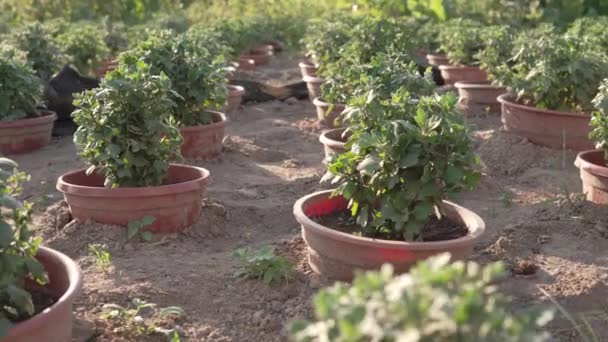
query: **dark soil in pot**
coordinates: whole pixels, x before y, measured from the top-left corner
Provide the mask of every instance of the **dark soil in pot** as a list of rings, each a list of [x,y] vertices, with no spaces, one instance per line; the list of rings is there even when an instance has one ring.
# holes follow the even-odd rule
[[[349,210],[335,211],[329,215],[313,217],[314,221],[325,226],[342,232],[370,238],[387,240],[404,241],[403,236],[389,233],[370,232],[363,227],[356,223],[356,219],[351,214]],[[424,242],[439,241],[443,241],[455,239],[466,236],[469,232],[468,228],[460,222],[455,222],[444,218],[440,220],[433,216],[428,221],[421,230],[421,233],[413,240]]]
[[[62,342],[71,341],[73,316],[72,309],[73,304],[80,291],[82,284],[82,274],[77,264],[67,256],[52,249],[41,247],[38,251],[37,258],[48,274],[49,282],[44,285],[30,283],[26,286],[30,292],[35,306],[36,314],[31,317],[23,319],[10,328],[7,336],[0,338],[0,342]]]

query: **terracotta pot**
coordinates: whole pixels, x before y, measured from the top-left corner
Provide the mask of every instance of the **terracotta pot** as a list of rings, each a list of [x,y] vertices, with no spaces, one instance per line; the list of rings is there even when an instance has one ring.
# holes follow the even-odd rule
[[[222,149],[222,144],[225,132],[225,127],[228,121],[226,117],[223,113],[212,111],[206,111],[212,115],[213,123],[205,125],[192,126],[179,128],[181,134],[183,138],[181,149],[182,156],[186,158],[194,158],[201,159],[210,158],[219,155]]]
[[[237,85],[228,85],[227,88],[228,88],[227,111],[230,113],[236,111],[240,106],[242,102],[243,98],[245,94],[245,88],[241,86]]]
[[[578,154],[574,164],[580,169],[580,176],[582,180],[583,191],[586,195],[587,200],[594,203],[604,205],[608,205],[608,168],[606,164],[606,160],[604,155],[604,151],[600,150],[590,150],[581,152]]]
[[[347,139],[343,135],[345,128],[337,128],[335,129],[327,130],[322,133],[319,138],[320,142],[324,145],[324,150],[326,158],[334,154],[343,154],[346,150],[345,145]]]
[[[261,66],[266,65],[270,62],[271,58],[273,55],[273,53],[268,51],[259,51],[255,52],[251,51],[250,53],[241,55],[239,59],[239,63],[242,63],[241,59],[249,60],[253,60],[254,67],[255,66]]]
[[[330,103],[325,102],[318,97],[313,100],[313,104],[316,106],[317,112],[318,122],[323,126],[329,128],[333,128],[338,126],[335,125],[335,121],[345,109],[345,104],[334,104],[330,112]]]
[[[250,70],[255,69],[256,63],[255,65],[255,61],[251,58],[241,56],[238,58],[238,62],[237,62],[239,66],[238,68],[241,70]]]
[[[308,75],[303,77],[303,81],[306,82],[310,100],[312,101],[316,98],[321,96],[321,85],[326,82],[325,81],[324,79],[314,76],[308,76]]]
[[[498,96],[506,92],[506,88],[492,85],[489,81],[484,82],[460,81],[453,85],[458,89],[459,97],[459,101],[458,103],[461,110],[467,114],[475,114],[482,113],[488,110],[493,113],[499,113],[501,106],[497,99]]]
[[[299,63],[299,67],[301,71],[302,76],[304,79],[307,75],[308,76],[316,77],[317,75],[318,68],[313,63],[304,61]]]
[[[36,257],[43,266],[49,277],[49,281],[44,287],[54,297],[59,299],[55,303],[40,313],[27,320],[18,323],[10,328],[7,335],[0,338],[0,342],[62,342],[71,341],[72,336],[73,312],[73,302],[80,292],[82,285],[82,274],[77,264],[67,256],[50,248],[40,247]]]
[[[111,60],[107,60],[103,62],[101,67],[100,67],[95,71],[95,75],[97,78],[101,78],[105,76],[108,72],[115,70],[118,66],[119,62],[118,59],[113,59]]]
[[[483,82],[488,82],[487,73],[478,67],[474,66],[445,65],[444,65],[438,67],[440,71],[445,84],[450,85],[460,81]]]
[[[27,153],[42,148],[50,143],[53,126],[54,121],[57,119],[57,115],[52,111],[40,110],[41,117],[29,118],[5,122],[0,122],[0,153],[5,155],[12,154]]]
[[[264,44],[259,46],[258,46],[250,50],[250,53],[255,54],[264,54],[269,53],[272,55],[274,55],[274,50],[275,52],[274,46],[271,44]]]
[[[502,105],[502,122],[505,130],[526,138],[530,141],[534,143],[556,149],[561,149],[565,148],[579,151],[593,149],[593,145],[588,138],[590,130],[589,123],[590,119],[590,115],[583,113],[574,113],[540,109],[531,106],[523,105],[513,102],[513,96],[506,94],[502,94],[497,99]]]
[[[427,60],[429,65],[438,67],[439,66],[444,65],[448,65],[450,64],[449,60],[447,56],[442,54],[427,54],[426,57]]]
[[[126,226],[130,222],[140,219],[145,216],[155,217],[156,221],[145,229],[157,233],[171,233],[179,231],[193,224],[200,216],[202,199],[205,194],[209,176],[209,171],[198,167],[175,164],[170,164],[169,173],[164,185],[149,187],[133,188],[107,188],[103,187],[104,177],[99,174],[86,175],[85,169],[68,172],[60,177],[57,184],[57,189],[64,194],[65,200],[69,206],[72,217],[83,222],[89,219],[100,223]]]
[[[313,271],[335,280],[350,281],[354,274],[355,270],[366,270],[379,269],[384,263],[391,263],[399,273],[405,272],[417,262],[439,253],[450,252],[453,260],[463,259],[471,253],[475,244],[479,239],[485,230],[485,225],[482,219],[474,212],[450,202],[444,201],[442,208],[446,216],[452,220],[458,220],[467,226],[469,230],[469,235],[452,240],[429,242],[411,242],[374,239],[344,233],[316,223],[311,217],[327,215],[347,207],[347,201],[342,197],[331,197],[332,190],[327,190],[314,193],[301,198],[294,204],[294,214],[297,221],[301,224],[303,238],[307,245],[309,263]]]

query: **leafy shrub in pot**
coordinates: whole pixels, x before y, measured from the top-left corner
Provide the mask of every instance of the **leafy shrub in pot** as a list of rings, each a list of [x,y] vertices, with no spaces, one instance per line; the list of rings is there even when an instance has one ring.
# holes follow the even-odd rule
[[[160,185],[167,175],[171,158],[177,155],[181,139],[175,120],[171,114],[176,105],[171,98],[176,96],[171,87],[171,80],[164,74],[154,75],[150,66],[140,61],[132,64],[126,63],[122,64],[115,70],[107,74],[106,78],[101,81],[100,87],[76,95],[75,104],[78,108],[73,114],[74,121],[79,127],[74,136],[74,142],[79,148],[80,154],[91,166],[87,173],[99,172],[105,176],[105,186],[110,188],[123,187],[140,187]]]
[[[13,341],[58,339],[69,340],[71,335],[72,311],[72,303],[81,286],[81,275],[76,264],[69,258],[57,252],[40,246],[42,239],[34,236],[30,228],[32,207],[31,203],[21,203],[15,198],[21,191],[20,183],[28,179],[27,175],[16,170],[17,165],[11,160],[0,157],[0,210],[4,213],[0,217],[0,262],[2,266],[2,275],[0,282],[0,339]],[[46,314],[34,318],[44,310]],[[47,286],[50,280],[54,286]]]
[[[440,255],[417,265],[407,274],[395,276],[391,267],[387,264],[378,272],[359,273],[352,285],[338,283],[321,291],[314,297],[315,321],[296,321],[291,324],[290,335],[293,341],[345,340],[354,341],[366,340],[381,341],[401,340],[406,341],[549,341],[550,335],[543,329],[553,318],[553,311],[536,309],[515,314],[509,309],[509,299],[499,292],[493,282],[504,275],[504,268],[499,262],[482,267],[474,262],[449,264],[449,255]]]
[[[68,57],[70,63],[74,65],[82,74],[91,74],[100,66],[102,61],[108,57],[110,52],[104,40],[104,34],[103,30],[93,24],[81,22],[77,22],[69,25],[66,29],[55,38],[56,42]]]
[[[472,141],[458,113],[455,109],[456,98],[453,94],[428,96],[413,99],[407,90],[395,93],[390,101],[380,101],[373,97],[373,92],[350,102],[343,119],[347,123],[351,136],[348,142],[349,151],[329,161],[327,173],[322,180],[338,185],[335,193],[350,201],[349,208],[359,224],[364,230],[363,235],[373,237],[383,236],[390,239],[413,241],[420,239],[421,230],[441,201],[459,191],[472,189],[481,178],[477,169],[479,161],[472,148]]]
[[[49,80],[54,73],[58,71],[65,58],[47,28],[40,23],[34,22],[27,25],[15,32],[11,38],[17,48],[27,53],[27,57],[36,73],[41,79],[45,81]]]
[[[171,81],[173,100],[176,105],[172,112],[184,136],[184,143],[182,147],[182,153],[184,157],[203,158],[214,156],[220,152],[223,138],[226,119],[222,113],[213,113],[212,110],[224,107],[227,99],[227,89],[225,76],[226,64],[223,56],[214,56],[202,46],[187,35],[180,35],[176,37],[170,37],[170,33],[166,31],[154,35],[134,49],[122,54],[120,60],[129,62],[142,61],[150,65],[150,69],[153,74],[165,73]]]
[[[503,122],[506,129],[527,138],[533,142],[554,148],[568,148],[576,150],[588,149],[592,145],[587,137],[588,133],[589,113],[593,111],[592,101],[602,80],[608,73],[608,59],[605,53],[599,50],[591,40],[575,38],[571,36],[560,34],[543,26],[541,29],[521,33],[514,42],[512,56],[508,63],[495,67],[489,67],[488,71],[495,83],[507,87],[512,94],[499,97],[502,107]]]
[[[337,280],[351,280],[356,269],[375,269],[388,262],[400,272],[406,271],[417,261],[438,253],[449,251],[456,260],[469,254],[485,228],[483,221],[476,214],[445,199],[457,192],[473,188],[479,180],[478,159],[472,151],[471,140],[459,114],[454,108],[457,99],[453,94],[416,97],[410,89],[404,87],[395,91],[389,99],[377,97],[373,90],[364,95],[352,99],[342,116],[350,135],[346,144],[347,151],[339,155],[332,155],[327,161],[327,172],[322,180],[338,187],[334,190],[322,191],[301,197],[294,206],[294,214],[302,226],[302,234],[308,246],[310,267],[316,272]],[[460,233],[447,236],[440,232],[445,223]]]
[[[341,58],[340,47],[347,43],[351,36],[350,31],[356,20],[353,16],[346,14],[331,13],[331,18],[321,18],[311,19],[308,24],[306,32],[303,39],[303,44],[305,48],[306,54],[315,64],[322,66],[328,63],[335,62]]]
[[[73,137],[80,154],[90,164],[90,168],[68,172],[59,178],[57,187],[64,195],[73,217],[84,221],[89,219],[108,224],[125,225],[146,216],[152,216],[156,220],[145,229],[161,233],[174,232],[191,225],[200,215],[201,199],[204,194],[209,172],[201,168],[168,163],[178,155],[182,139],[175,119],[171,114],[176,105],[172,99],[177,96],[171,87],[171,81],[164,73],[154,74],[150,66],[141,61],[133,63],[122,63],[102,80],[99,88],[86,91],[76,96],[75,104],[79,109],[73,113],[74,121],[80,126]]]
[[[460,81],[487,81],[487,74],[477,66],[478,62],[475,56],[483,47],[483,42],[481,38],[482,26],[479,22],[468,19],[459,18],[451,20],[442,26],[438,38],[441,50],[445,52],[450,62],[450,65],[439,65],[442,77],[448,85]]]
[[[1,59],[0,64],[0,77],[2,81],[0,85],[0,153],[7,154],[28,152],[46,145],[50,142],[53,123],[56,118],[55,114],[51,112],[40,110],[36,107],[41,103],[42,93],[42,82],[23,61],[8,59]]]

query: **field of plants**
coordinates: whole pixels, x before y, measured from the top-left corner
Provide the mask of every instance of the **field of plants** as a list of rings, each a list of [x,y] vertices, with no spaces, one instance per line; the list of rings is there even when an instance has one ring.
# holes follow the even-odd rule
[[[0,342],[133,341],[608,341],[608,6],[602,0],[90,0],[0,0]]]

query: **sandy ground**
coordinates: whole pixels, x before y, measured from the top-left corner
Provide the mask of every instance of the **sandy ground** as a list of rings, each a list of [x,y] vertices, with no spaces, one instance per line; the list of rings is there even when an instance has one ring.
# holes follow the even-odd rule
[[[184,161],[210,169],[212,180],[199,222],[183,233],[164,237],[154,242],[127,242],[124,228],[105,226],[89,222],[72,222],[55,186],[56,178],[66,171],[83,166],[69,137],[55,139],[50,146],[31,154],[15,157],[22,169],[33,176],[25,188],[25,197],[36,203],[35,223],[46,244],[67,254],[76,260],[84,271],[85,285],[75,307],[77,318],[75,341],[165,340],[162,336],[136,338],[115,333],[99,316],[103,305],[109,303],[124,305],[131,299],[138,298],[164,306],[176,305],[184,309],[188,315],[177,323],[185,341],[285,341],[285,325],[294,318],[310,315],[310,300],[315,291],[330,282],[312,273],[306,264],[304,247],[299,235],[299,228],[292,214],[292,206],[297,198],[322,188],[318,182],[324,170],[322,166],[323,148],[318,141],[319,129],[314,125],[315,111],[309,101],[293,101],[248,105],[231,115],[224,151],[219,159],[208,161]],[[608,339],[608,228],[607,209],[582,201],[578,171],[573,165],[574,153],[541,148],[501,131],[498,114],[468,119],[476,138],[476,149],[485,165],[484,177],[479,189],[455,200],[481,215],[486,222],[487,232],[471,259],[484,263],[502,259],[509,266],[510,274],[499,284],[513,299],[513,310],[552,305],[543,290],[578,318],[584,317],[594,327],[600,341]],[[295,274],[288,284],[269,286],[259,281],[234,278],[237,262],[232,255],[235,249],[246,246],[256,248],[272,244],[295,263]],[[100,271],[87,250],[90,243],[106,243],[113,259],[108,273]],[[559,317],[551,324],[551,331],[557,341],[581,341],[572,324]]]

